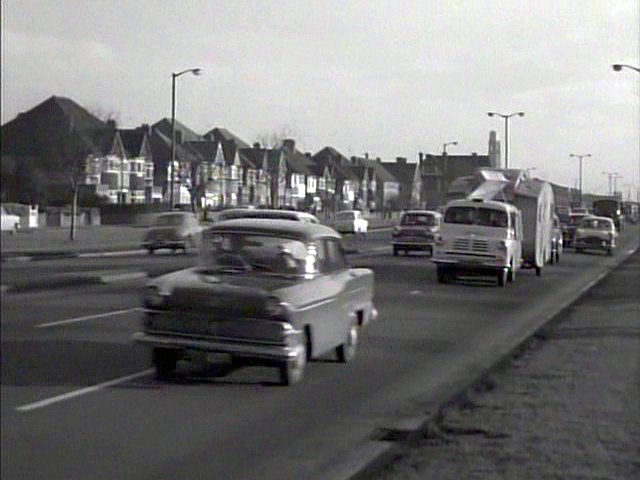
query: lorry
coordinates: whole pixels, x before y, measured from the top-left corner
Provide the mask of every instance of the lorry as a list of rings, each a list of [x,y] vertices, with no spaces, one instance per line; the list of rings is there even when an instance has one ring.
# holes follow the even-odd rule
[[[509,216],[514,215],[514,220],[509,222],[497,236],[498,231],[491,230],[491,234],[475,220],[468,223],[462,231],[447,218],[447,209],[458,206],[459,200],[451,200],[444,208],[445,216],[433,258],[439,269],[438,279],[460,268],[472,270],[476,264],[480,271],[487,270],[482,267],[481,262],[466,261],[462,258],[472,259],[472,256],[455,254],[455,243],[468,239],[487,239],[490,245],[495,240],[505,247],[515,241],[520,244],[520,254],[515,258],[510,252],[509,261],[513,263],[505,265],[507,278],[520,268],[528,268],[535,269],[536,275],[540,276],[545,265],[551,262],[553,235],[553,218],[555,211],[553,190],[548,182],[535,178],[530,178],[525,170],[511,169],[479,168],[474,175],[473,187],[466,197],[465,201],[496,208],[499,202],[513,207],[505,210]],[[521,228],[516,226],[521,222]]]
[[[611,218],[614,222],[617,231],[621,231],[623,227],[623,219],[622,202],[615,198],[601,198],[593,200],[592,205],[593,215]]]

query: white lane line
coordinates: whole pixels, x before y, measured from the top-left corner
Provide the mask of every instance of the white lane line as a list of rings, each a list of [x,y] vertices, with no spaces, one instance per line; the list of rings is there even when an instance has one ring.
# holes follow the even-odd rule
[[[16,410],[22,412],[27,412],[80,396],[123,383],[142,377],[146,376],[154,372],[154,369],[146,369],[146,370],[129,375],[121,377],[95,385],[77,390],[32,403],[16,407]]]
[[[90,315],[57,321],[44,323],[35,325],[35,328],[46,328],[80,322],[111,316],[120,315],[124,314],[144,310],[140,307],[138,307],[128,309],[109,312],[98,314]]]

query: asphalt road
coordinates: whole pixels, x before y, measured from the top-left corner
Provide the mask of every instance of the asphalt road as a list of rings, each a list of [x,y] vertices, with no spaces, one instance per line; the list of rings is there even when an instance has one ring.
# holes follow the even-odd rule
[[[489,366],[516,341],[607,272],[638,240],[627,234],[616,256],[566,254],[559,265],[549,266],[539,278],[531,270],[520,273],[515,284],[496,289],[492,281],[467,281],[444,285],[437,284],[434,267],[425,256],[392,257],[390,253],[353,260],[355,264],[373,268],[376,273],[376,303],[381,317],[365,331],[355,362],[343,366],[330,357],[310,364],[304,383],[291,388],[276,387],[277,371],[265,367],[245,368],[226,374],[221,369],[182,368],[176,381],[164,384],[153,379],[148,352],[128,339],[138,326],[140,281],[90,287],[2,295],[2,377],[1,426],[2,478],[59,479],[270,478],[345,478],[387,447],[379,438],[380,429],[406,426],[420,421],[445,398]]]

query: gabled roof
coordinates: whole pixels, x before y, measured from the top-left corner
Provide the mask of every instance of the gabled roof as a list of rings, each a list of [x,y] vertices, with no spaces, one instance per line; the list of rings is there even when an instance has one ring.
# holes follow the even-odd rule
[[[175,124],[176,132],[181,132],[182,142],[203,140],[203,137],[187,127],[176,119]],[[172,127],[171,126],[171,119],[164,118],[152,125],[153,129],[162,133],[166,137],[170,140],[171,138]]]
[[[228,142],[233,141],[240,148],[250,148],[251,146],[246,142],[236,135],[231,132],[225,128],[216,127],[212,129],[205,133],[204,137],[215,140],[223,142]]]
[[[415,171],[417,167],[416,163],[383,162],[382,164],[385,169],[399,182],[405,184],[410,184],[413,182]]]
[[[356,160],[360,164],[366,167],[372,168],[375,175],[376,181],[385,182],[397,182],[397,180],[386,168],[381,161],[365,158],[360,158]]]
[[[313,164],[310,159],[300,152],[296,150],[292,151],[284,150],[285,157],[290,171],[294,173],[306,175],[317,175],[312,169]]]
[[[143,129],[139,128],[135,129],[118,129],[119,134],[124,148],[128,158],[136,157],[144,155],[143,148],[146,135]]]
[[[262,168],[264,159],[267,150],[259,148],[240,148],[239,153],[242,162],[246,162],[249,166],[249,168],[259,169]]]

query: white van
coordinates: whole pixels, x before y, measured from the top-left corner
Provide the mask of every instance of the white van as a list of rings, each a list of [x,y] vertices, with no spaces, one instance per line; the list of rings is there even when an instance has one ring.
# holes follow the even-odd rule
[[[456,276],[458,272],[472,273],[496,277],[499,286],[515,281],[516,273],[521,268],[522,248],[522,219],[520,210],[511,204],[492,200],[470,199],[462,199],[449,202],[444,209],[444,216],[439,235],[437,237],[432,261],[437,264],[437,278],[439,283],[445,283]]]

